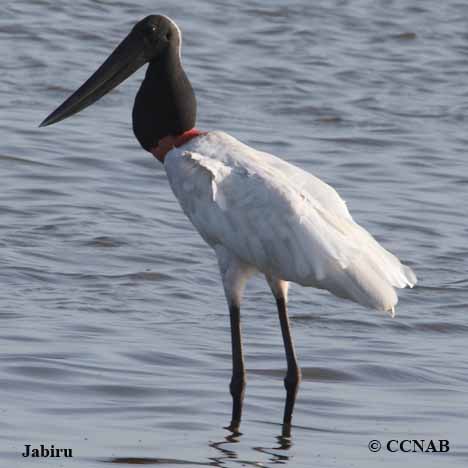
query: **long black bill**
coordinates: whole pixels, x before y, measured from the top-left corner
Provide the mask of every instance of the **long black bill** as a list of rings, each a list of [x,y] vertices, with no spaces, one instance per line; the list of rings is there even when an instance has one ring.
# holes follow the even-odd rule
[[[41,123],[39,127],[42,127],[56,123],[78,112],[91,105],[118,85],[132,74],[147,62],[144,53],[144,45],[143,38],[133,30],[117,47],[114,51],[91,77],[76,91]]]

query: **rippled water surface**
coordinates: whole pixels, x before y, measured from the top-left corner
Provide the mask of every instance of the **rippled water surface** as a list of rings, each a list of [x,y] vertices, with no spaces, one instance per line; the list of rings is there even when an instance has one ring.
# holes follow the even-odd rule
[[[74,459],[43,459],[41,466],[105,467],[108,463],[230,467],[287,465],[293,467],[468,466],[467,336],[468,332],[468,139],[467,135],[468,103],[468,3],[461,1],[287,1],[90,1],[18,0],[0,5],[1,76],[0,211],[0,364],[1,466],[37,466],[41,461],[21,458],[25,444],[73,448]],[[417,271],[419,287],[402,291],[395,319],[313,289],[291,287],[290,315],[304,378],[298,398],[291,441],[280,439],[284,394],[282,383],[285,364],[274,302],[261,277],[250,282],[242,312],[248,376],[242,435],[234,438],[224,428],[230,420],[230,324],[214,257],[183,215],[168,186],[162,166],[140,149],[131,131],[131,106],[144,70],[87,111],[53,127],[37,129],[38,123],[92,73],[137,20],[153,12],[173,17],[184,32],[183,61],[198,96],[200,129],[223,129],[248,144],[273,153],[312,172],[337,188],[358,221]],[[450,439],[450,454],[368,452],[371,439]]]

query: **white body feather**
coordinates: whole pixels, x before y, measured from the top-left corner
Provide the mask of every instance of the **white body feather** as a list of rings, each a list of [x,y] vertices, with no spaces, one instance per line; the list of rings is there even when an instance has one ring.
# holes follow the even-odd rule
[[[185,213],[207,243],[216,250],[221,265],[231,260],[243,265],[242,271],[260,271],[268,277],[329,290],[336,295],[372,308],[393,312],[398,299],[394,288],[412,287],[416,282],[416,277],[410,268],[401,264],[397,258],[385,249],[365,230],[354,222],[344,202],[333,188],[314,176],[272,155],[254,150],[223,132],[209,132],[190,141],[181,147],[172,150],[166,155],[165,167],[171,187]]]

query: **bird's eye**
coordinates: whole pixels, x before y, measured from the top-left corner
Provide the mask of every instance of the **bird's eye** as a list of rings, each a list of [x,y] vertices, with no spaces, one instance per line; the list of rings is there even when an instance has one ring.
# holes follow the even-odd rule
[[[145,35],[145,39],[151,42],[152,43],[156,42],[158,37],[158,30],[157,26],[151,25],[149,25],[146,29],[144,35]]]
[[[171,34],[169,31],[166,35],[166,39],[169,40],[171,39]]]
[[[150,36],[154,36],[157,32],[157,26],[153,25],[149,24],[151,25],[146,25],[146,26],[143,31],[145,35]]]

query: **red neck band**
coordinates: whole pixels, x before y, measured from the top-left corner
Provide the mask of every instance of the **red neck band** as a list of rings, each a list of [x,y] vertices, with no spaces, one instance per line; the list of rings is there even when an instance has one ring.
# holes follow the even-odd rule
[[[192,128],[179,135],[175,136],[166,136],[160,140],[157,146],[151,148],[150,151],[160,162],[164,163],[165,156],[169,151],[175,147],[180,147],[194,138],[201,135],[204,135],[208,132],[203,132],[195,128]]]

